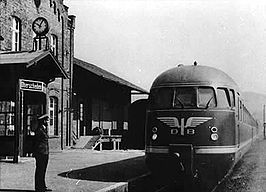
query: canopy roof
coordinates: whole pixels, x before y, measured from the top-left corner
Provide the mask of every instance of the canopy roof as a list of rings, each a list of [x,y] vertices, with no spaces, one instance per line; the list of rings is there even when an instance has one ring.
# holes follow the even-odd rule
[[[148,94],[148,91],[145,90],[123,79],[101,68],[97,67],[97,66],[90,63],[88,63],[79,59],[75,58],[74,59],[74,65],[78,66],[108,81],[112,81],[118,84],[128,87],[132,90],[140,92],[142,94]]]
[[[69,78],[66,72],[60,64],[59,62],[53,55],[50,51],[46,50],[47,51],[39,50],[41,51],[23,52],[4,52],[0,53],[0,68],[2,64],[3,65],[17,65],[25,69],[26,73],[33,78],[36,78],[45,81],[57,77]]]

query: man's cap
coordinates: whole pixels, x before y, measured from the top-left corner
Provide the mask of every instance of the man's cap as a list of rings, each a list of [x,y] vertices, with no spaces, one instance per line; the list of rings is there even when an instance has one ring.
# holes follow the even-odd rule
[[[38,120],[49,119],[49,115],[47,114],[43,114],[45,115],[41,115],[39,118],[38,116]]]

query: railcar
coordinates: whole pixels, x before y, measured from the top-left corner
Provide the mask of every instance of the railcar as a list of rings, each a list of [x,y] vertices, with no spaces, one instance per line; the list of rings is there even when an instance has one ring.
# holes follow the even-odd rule
[[[173,179],[178,183],[187,183],[191,184],[200,183],[202,191],[207,191],[213,189],[230,171],[239,160],[248,150],[257,137],[258,133],[258,123],[252,116],[245,106],[239,88],[233,79],[222,71],[212,67],[195,65],[180,65],[164,72],[155,79],[150,90],[146,118],[145,135],[145,149],[146,163],[153,174],[161,175],[165,178]]]

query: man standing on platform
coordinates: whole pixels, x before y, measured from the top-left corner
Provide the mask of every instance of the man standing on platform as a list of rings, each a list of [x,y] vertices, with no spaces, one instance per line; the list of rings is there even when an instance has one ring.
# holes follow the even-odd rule
[[[44,114],[38,118],[38,126],[35,132],[34,145],[34,150],[33,154],[35,158],[36,162],[35,177],[35,188],[36,192],[40,192],[51,191],[53,190],[47,188],[46,185],[45,180],[45,176],[48,163],[49,155],[49,151],[48,136],[47,131],[49,119],[49,115],[48,114]]]

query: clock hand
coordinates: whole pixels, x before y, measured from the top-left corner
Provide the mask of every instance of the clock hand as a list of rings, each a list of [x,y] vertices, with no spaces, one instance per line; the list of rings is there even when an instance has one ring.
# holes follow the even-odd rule
[[[35,23],[35,25],[39,26],[39,29],[41,25],[37,23]]]

